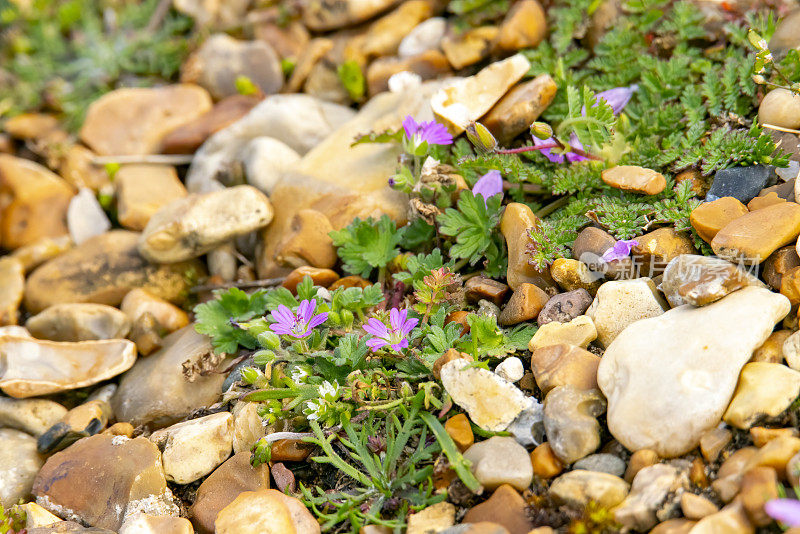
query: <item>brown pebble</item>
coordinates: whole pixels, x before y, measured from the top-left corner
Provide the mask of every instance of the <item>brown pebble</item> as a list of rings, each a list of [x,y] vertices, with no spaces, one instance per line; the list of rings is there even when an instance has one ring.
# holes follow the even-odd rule
[[[497,488],[489,499],[468,510],[462,521],[464,523],[490,522],[499,524],[506,528],[510,534],[527,534],[534,527],[528,515],[528,505],[516,490],[510,484],[504,484]]]
[[[564,465],[552,450],[548,442],[544,442],[536,447],[530,454],[534,474],[539,478],[548,479],[553,478],[560,474],[564,469]]]
[[[551,76],[547,74],[541,74],[534,79],[521,83],[513,88],[481,119],[481,123],[488,128],[500,145],[506,146],[518,135],[529,128],[530,126],[550,104],[555,96],[557,87]]]
[[[529,263],[530,256],[528,252],[528,246],[532,244],[529,232],[531,228],[538,225],[539,220],[528,205],[518,203],[510,203],[506,207],[500,222],[500,229],[506,241],[508,253],[507,283],[514,290],[522,283],[532,283],[547,291],[556,287],[547,269],[540,271]]]
[[[700,488],[706,488],[709,483],[706,473],[706,467],[701,458],[695,458],[692,462],[689,474],[690,481],[696,486]]]
[[[776,204],[786,203],[786,199],[780,198],[777,193],[773,191],[763,196],[759,196],[755,197],[747,204],[747,207],[751,212]]]
[[[797,267],[800,267],[800,256],[797,255],[796,247],[794,245],[781,248],[772,253],[762,264],[763,276],[764,281],[775,291],[780,291],[782,278],[785,274]]]
[[[670,261],[680,255],[698,253],[688,232],[678,232],[671,228],[660,228],[636,238],[637,243],[632,250],[634,256],[639,266],[639,276],[653,277],[662,273]]]
[[[110,427],[104,430],[103,430],[102,434],[108,434],[116,436],[125,436],[129,438],[133,438],[134,429],[133,425],[127,422],[119,422],[114,424]]]
[[[732,221],[748,213],[747,207],[734,197],[723,197],[711,202],[705,202],[693,210],[690,215],[690,222],[692,226],[701,238],[709,244],[718,232],[725,226]]]
[[[540,326],[554,321],[566,323],[579,316],[585,313],[592,302],[592,297],[587,290],[580,288],[579,289],[555,295],[548,300],[537,317],[537,321]]]
[[[498,318],[498,323],[503,326],[514,325],[522,322],[535,320],[543,308],[550,298],[548,294],[537,286],[533,284],[522,283],[514,292]]]
[[[631,483],[638,472],[645,468],[658,463],[659,457],[655,451],[648,449],[642,449],[634,452],[631,456],[624,477],[626,482]]]
[[[759,448],[746,465],[744,469],[760,466],[772,467],[783,478],[785,474],[787,464],[792,457],[800,451],[800,437],[782,436],[769,441],[763,447]]]
[[[701,519],[718,511],[718,507],[706,498],[702,496],[686,492],[681,495],[680,503],[682,512],[687,519],[696,520]]]
[[[604,182],[612,187],[626,191],[641,193],[647,195],[655,195],[660,193],[666,188],[666,180],[663,175],[653,170],[637,166],[623,165],[610,168],[602,171],[601,177]]]
[[[453,348],[449,349],[433,363],[432,372],[435,378],[440,379],[440,373],[443,366],[449,362],[460,358],[471,362],[473,358],[468,354],[460,352]]]
[[[283,463],[277,462],[272,465],[271,472],[277,489],[282,492],[294,492],[296,488],[295,478],[293,472],[286,467]]]
[[[800,267],[796,267],[782,276],[781,280],[780,293],[788,298],[793,307],[800,304]]]
[[[697,197],[704,198],[709,188],[708,181],[704,179],[701,172],[696,169],[689,169],[678,173],[675,177],[676,186],[686,181],[689,181],[691,185],[691,189]]]
[[[272,445],[271,452],[271,460],[278,462],[292,461],[293,462],[305,461],[313,450],[314,446],[297,439],[284,439],[275,441]]]
[[[470,332],[470,327],[467,321],[467,317],[471,314],[469,312],[462,310],[456,310],[447,315],[445,319],[445,324],[448,324],[452,322],[458,323],[462,326],[461,335],[465,335]]]
[[[507,285],[487,277],[481,276],[474,276],[466,281],[464,286],[466,299],[470,302],[475,303],[482,299],[488,300],[497,305],[501,305],[511,290]]]
[[[728,224],[717,233],[711,243],[712,250],[719,256],[734,262],[740,260],[750,264],[761,263],[777,249],[794,241],[800,233],[800,205],[787,202],[766,207],[739,217]]]
[[[700,439],[700,449],[703,456],[707,462],[714,462],[718,457],[721,452],[728,444],[732,439],[732,434],[730,430],[719,428],[713,428],[703,434]]]
[[[683,518],[676,518],[674,519],[670,519],[658,524],[651,530],[649,534],[688,534],[697,523],[696,521]]]
[[[346,288],[357,287],[363,289],[372,285],[369,281],[359,276],[355,275],[349,275],[341,278],[332,283],[328,288],[331,292],[341,287]]]
[[[761,448],[773,439],[784,437],[798,437],[800,434],[796,428],[776,428],[752,427],[749,432],[752,440],[755,446]]]
[[[306,276],[310,276],[315,286],[328,287],[339,279],[339,274],[330,269],[319,268],[307,266],[301,266],[289,273],[281,285],[285,288],[290,290],[294,294],[296,294],[296,289]]]
[[[764,506],[767,501],[778,498],[778,478],[775,469],[768,467],[755,467],[744,473],[739,494],[742,504],[751,522],[758,526],[765,526],[773,521],[764,510]]]
[[[784,341],[792,334],[792,331],[784,329],[772,333],[762,345],[755,350],[751,358],[750,362],[782,363],[784,359],[783,348]]]
[[[563,343],[536,348],[531,357],[531,369],[539,387],[545,395],[556,386],[571,385],[579,389],[597,389],[597,371],[601,358],[582,348]]]
[[[444,426],[447,432],[453,440],[462,453],[474,443],[474,435],[469,420],[465,414],[458,414],[448,418]]]

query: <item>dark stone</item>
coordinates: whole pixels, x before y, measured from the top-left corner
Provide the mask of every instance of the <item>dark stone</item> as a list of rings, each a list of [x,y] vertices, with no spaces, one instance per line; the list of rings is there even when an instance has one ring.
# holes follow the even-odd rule
[[[746,204],[755,197],[767,186],[770,178],[776,177],[772,167],[759,165],[745,167],[735,167],[721,170],[716,172],[713,182],[706,196],[706,201],[711,201],[728,196],[735,198]]]
[[[548,300],[538,317],[538,323],[540,326],[550,322],[559,322],[566,323],[583,314],[591,304],[593,299],[587,290],[582,288],[576,290],[555,295]]]
[[[222,388],[222,392],[227,391],[233,383],[241,380],[241,370],[246,367],[256,367],[256,365],[253,356],[247,358],[235,366],[233,370],[229,374],[223,383]]]

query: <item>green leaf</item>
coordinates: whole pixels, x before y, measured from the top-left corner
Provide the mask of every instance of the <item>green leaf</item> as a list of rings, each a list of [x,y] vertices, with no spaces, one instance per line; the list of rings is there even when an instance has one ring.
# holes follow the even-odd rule
[[[198,333],[210,336],[215,353],[235,353],[240,345],[251,350],[257,346],[257,341],[248,331],[239,327],[236,323],[247,321],[257,316],[265,315],[267,308],[267,298],[265,290],[258,290],[250,295],[237,288],[232,288],[224,291],[220,290],[215,291],[216,299],[197,305],[194,309],[196,320],[195,328]]]
[[[368,277],[374,268],[383,268],[400,253],[398,246],[402,238],[393,221],[386,215],[384,215],[377,221],[371,218],[363,221],[357,218],[344,229],[330,233],[334,246],[338,247],[338,255],[342,259],[344,269],[351,274],[357,274],[363,277]]]
[[[485,201],[482,195],[474,196],[471,191],[463,191],[457,204],[458,209],[448,208],[436,218],[440,225],[440,231],[443,235],[455,237],[455,243],[450,249],[449,253],[452,258],[460,258],[467,259],[471,265],[476,264],[492,244],[492,234],[500,219],[501,211],[501,195],[496,195]]]
[[[364,97],[366,89],[366,82],[360,66],[355,60],[348,60],[338,66],[337,73],[343,86],[350,96],[355,102],[360,102]]]

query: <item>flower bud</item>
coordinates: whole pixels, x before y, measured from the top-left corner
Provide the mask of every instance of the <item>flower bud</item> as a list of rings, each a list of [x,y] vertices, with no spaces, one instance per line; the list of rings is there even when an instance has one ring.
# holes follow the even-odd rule
[[[401,382],[400,391],[400,396],[404,398],[407,398],[413,396],[413,389],[411,385],[406,381]]]
[[[241,378],[244,383],[248,384],[252,384],[256,382],[259,378],[260,373],[257,369],[250,367],[245,367],[240,370]]]
[[[766,83],[766,81],[765,77],[759,74],[756,74],[752,76],[752,78],[753,82],[757,84],[762,85]]]
[[[270,330],[268,330],[258,334],[257,338],[260,345],[264,348],[274,350],[280,348],[280,340],[279,336]]]
[[[485,126],[478,122],[472,121],[466,128],[465,133],[470,142],[481,152],[490,152],[496,149],[498,145],[496,140],[491,133]]]
[[[349,327],[353,325],[354,319],[354,315],[352,311],[346,309],[342,309],[340,313],[341,321],[344,327]]]
[[[273,361],[276,357],[275,353],[271,350],[260,350],[255,353],[253,357],[255,365],[264,366]]]
[[[530,127],[530,133],[535,137],[542,140],[550,139],[553,135],[553,129],[549,124],[542,122],[537,121],[532,123]]]
[[[329,312],[328,313],[327,320],[330,324],[334,325],[338,325],[337,326],[342,324],[342,320],[341,316],[339,312],[331,311]]]

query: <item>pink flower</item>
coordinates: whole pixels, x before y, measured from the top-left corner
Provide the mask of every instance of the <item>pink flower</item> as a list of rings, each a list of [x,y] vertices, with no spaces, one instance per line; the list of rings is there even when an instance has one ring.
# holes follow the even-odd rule
[[[614,114],[616,115],[620,113],[628,103],[632,97],[634,92],[638,91],[638,85],[635,84],[628,87],[620,87],[601,92],[596,95],[596,98],[605,100],[611,107]],[[585,105],[582,109],[581,114],[585,116],[586,112]]]
[[[792,499],[774,499],[769,501],[765,504],[764,509],[769,516],[778,521],[788,526],[793,527],[800,526],[800,501]]]
[[[638,241],[634,240],[618,240],[613,246],[604,252],[601,258],[607,262],[623,259],[629,256],[633,247],[638,245]]]
[[[406,136],[409,141],[416,145],[426,142],[430,145],[432,144],[439,145],[449,145],[453,143],[453,138],[444,125],[440,124],[435,121],[430,121],[418,123],[413,117],[409,115],[405,119],[402,124]]]
[[[408,319],[408,310],[401,311],[396,308],[391,308],[389,318],[389,327],[376,318],[370,318],[367,323],[363,328],[366,332],[374,336],[365,343],[371,348],[372,352],[376,352],[380,349],[388,345],[392,350],[397,351],[409,347],[407,336],[418,323],[418,319]]]
[[[490,198],[498,194],[503,194],[503,186],[502,177],[499,171],[495,170],[490,170],[479,179],[472,188],[472,193],[476,196],[480,195],[483,196],[485,202]]]
[[[284,305],[280,305],[270,316],[275,322],[269,326],[270,330],[279,335],[288,335],[298,339],[306,337],[311,334],[312,330],[326,321],[328,315],[327,311],[314,316],[314,311],[316,307],[316,300],[303,300],[299,305],[297,314],[292,313],[290,309]]]

